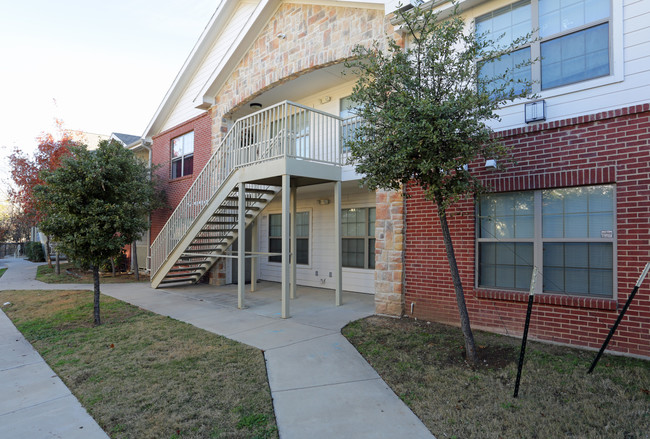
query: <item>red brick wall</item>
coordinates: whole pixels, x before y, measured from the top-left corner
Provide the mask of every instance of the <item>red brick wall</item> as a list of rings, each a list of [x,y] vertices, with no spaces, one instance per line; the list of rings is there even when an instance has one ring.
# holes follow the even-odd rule
[[[560,295],[537,295],[529,333],[532,338],[599,349],[645,265],[650,259],[650,104],[632,107],[498,133],[511,148],[516,164],[503,171],[485,169],[482,162],[471,165],[483,182],[495,191],[511,191],[610,183],[616,183],[618,284],[616,300]],[[432,203],[424,200],[420,188],[409,187],[406,216],[406,251],[405,310],[407,315],[423,319],[458,324],[459,318],[436,210]],[[471,321],[474,327],[512,335],[522,335],[528,293],[475,288],[475,213],[473,201],[460,202],[451,213],[450,224]],[[650,279],[646,279],[610,344],[609,349],[629,354],[650,357]],[[409,312],[414,301],[414,313]]]
[[[164,132],[153,138],[152,155],[152,163],[159,166],[156,173],[160,178],[166,193],[168,208],[155,211],[151,218],[151,242],[153,242],[171,214],[183,197],[195,179],[201,171],[211,156],[211,118],[208,112],[189,120],[184,123]],[[194,130],[194,152],[193,171],[192,175],[171,180],[171,139]]]

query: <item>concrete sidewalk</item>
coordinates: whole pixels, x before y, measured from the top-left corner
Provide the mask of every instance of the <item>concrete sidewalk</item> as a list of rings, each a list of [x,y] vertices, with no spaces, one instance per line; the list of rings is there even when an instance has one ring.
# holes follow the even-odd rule
[[[16,328],[4,312],[0,311],[0,396],[0,438],[107,438],[108,437],[65,385]],[[0,287],[6,275],[16,267],[24,265],[21,260],[18,264],[1,260],[0,267],[5,266],[11,267],[0,280]],[[24,273],[32,270],[16,270]]]
[[[260,283],[258,292],[246,294],[248,309],[236,310],[236,290],[233,286],[217,287],[203,285],[154,291],[146,284],[102,284],[102,293],[261,349],[264,353],[279,432],[282,439],[301,438],[432,438],[431,433],[397,396],[340,333],[340,329],[350,321],[373,314],[374,306],[372,296],[352,293],[343,293],[343,306],[335,308],[333,295],[325,290],[310,288],[298,288],[298,298],[291,300],[291,319],[280,319],[279,285],[271,283]],[[25,282],[36,268],[13,263],[11,268],[0,280],[0,289],[47,289],[48,285],[35,281]],[[18,276],[25,276],[22,283],[30,287],[19,286]],[[15,268],[19,268],[8,279],[4,278]],[[91,287],[80,285],[70,286],[76,289]]]

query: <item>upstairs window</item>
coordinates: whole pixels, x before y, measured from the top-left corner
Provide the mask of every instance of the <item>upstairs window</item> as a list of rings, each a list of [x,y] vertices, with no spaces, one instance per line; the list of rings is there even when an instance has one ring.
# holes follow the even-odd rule
[[[494,11],[476,19],[477,36],[485,33],[500,46],[506,46],[516,39],[531,33],[537,37],[536,41],[522,46],[499,60],[485,61],[479,70],[479,78],[489,79],[507,72],[510,78],[533,81],[533,93],[609,75],[611,74],[611,0],[525,0]],[[518,64],[530,59],[537,60],[530,66],[523,68],[516,68]]]
[[[172,155],[171,162],[171,178],[174,179],[182,177],[187,175],[191,175],[193,171],[194,134],[193,131],[172,139],[171,144]]]
[[[345,143],[353,138],[354,131],[358,124],[360,123],[361,119],[357,114],[358,104],[352,100],[350,96],[348,96],[341,99],[340,100],[339,116],[344,120],[341,123],[341,145],[342,143],[344,153],[349,151],[349,147]]]

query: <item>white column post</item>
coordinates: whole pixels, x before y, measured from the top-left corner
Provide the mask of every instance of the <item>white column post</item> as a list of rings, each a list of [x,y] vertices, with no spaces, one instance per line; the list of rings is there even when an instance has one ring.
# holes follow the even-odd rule
[[[238,255],[237,259],[238,269],[238,309],[244,309],[245,284],[245,223],[246,204],[245,201],[245,185],[242,181],[239,185],[238,216]]]
[[[290,273],[291,283],[290,298],[295,300],[297,287],[296,283],[297,273],[296,267],[297,261],[297,231],[296,227],[297,201],[297,190],[295,186],[291,186],[290,202],[291,206],[290,219],[291,243],[291,256],[290,260],[291,262]]]
[[[334,230],[335,252],[335,277],[336,281],[335,288],[335,305],[338,306],[342,305],[342,254],[341,227],[342,229],[341,220],[341,182],[337,180],[334,184]]]
[[[290,176],[286,174],[282,174],[282,232],[282,263],[281,272],[282,305],[281,314],[282,318],[290,318],[289,304],[290,286],[290,263],[289,259],[290,247],[290,223],[289,219],[290,201]]]
[[[258,218],[256,217],[253,222],[251,226],[252,231],[251,247],[253,253],[259,252],[258,233]],[[251,258],[251,284],[250,291],[255,293],[257,279],[256,275],[257,267],[257,255],[253,254]]]

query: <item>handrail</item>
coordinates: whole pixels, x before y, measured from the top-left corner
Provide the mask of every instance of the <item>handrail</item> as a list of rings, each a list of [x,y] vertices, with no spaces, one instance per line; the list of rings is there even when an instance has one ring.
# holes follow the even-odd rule
[[[153,277],[202,212],[209,204],[220,188],[237,169],[270,160],[289,157],[329,164],[342,165],[345,159],[341,149],[341,131],[344,118],[288,101],[284,101],[238,119],[221,142],[159,233],[151,246],[151,273]]]

